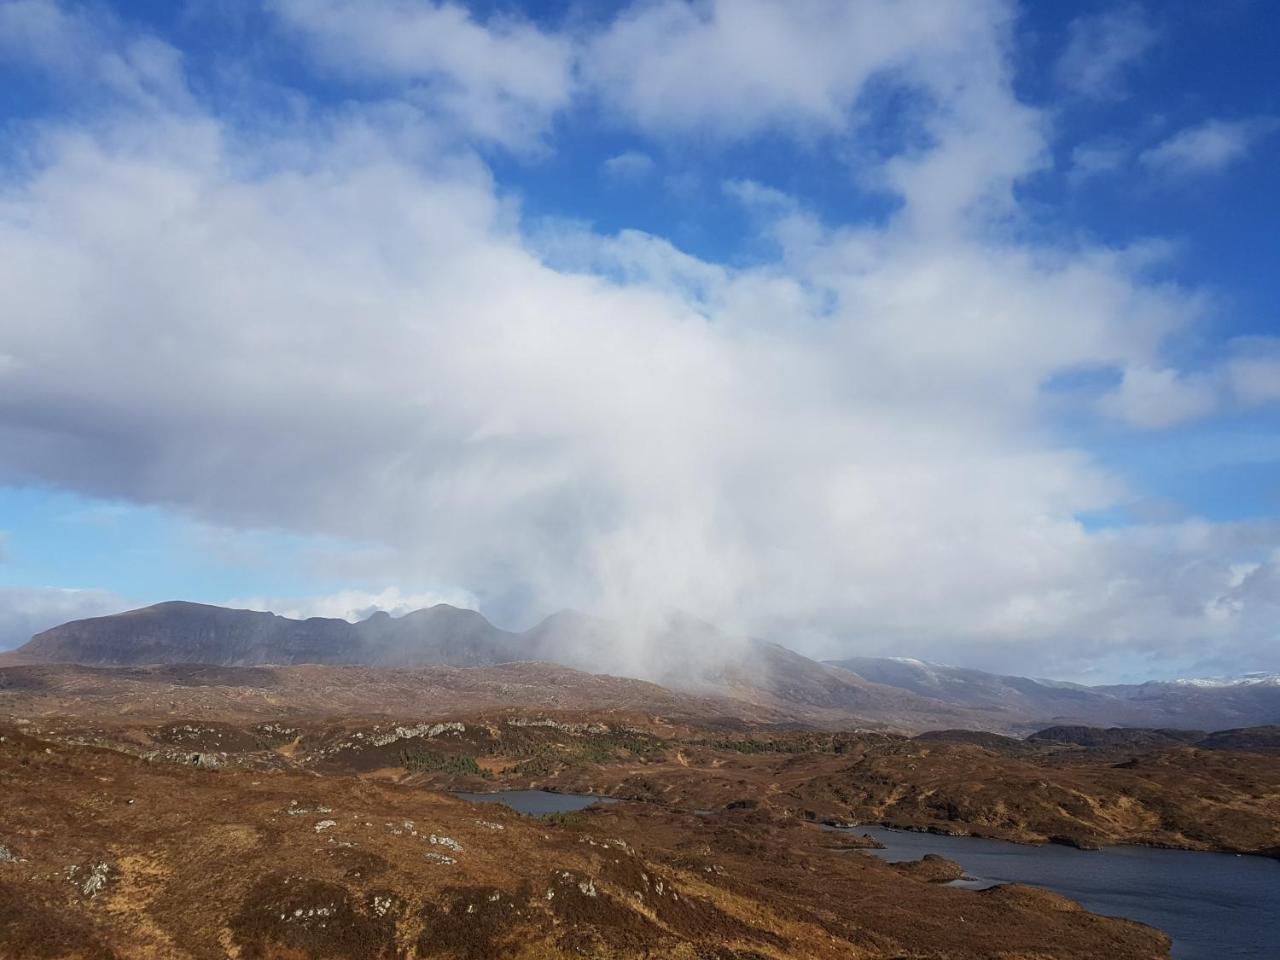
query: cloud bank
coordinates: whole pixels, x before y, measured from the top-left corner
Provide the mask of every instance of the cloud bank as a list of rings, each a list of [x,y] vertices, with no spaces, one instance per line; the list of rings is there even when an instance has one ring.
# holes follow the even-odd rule
[[[406,594],[394,587],[377,592],[346,590],[332,594],[307,597],[272,598],[268,597],[238,598],[228,602],[229,607],[276,613],[281,616],[296,619],[315,617],[339,619],[358,622],[381,610],[396,617],[443,603],[465,609],[474,608],[477,604],[476,598],[462,590],[454,590]]]
[[[511,19],[480,20],[456,4],[276,0],[273,27],[344,93],[282,117],[228,116],[191,92],[179,52],[162,96],[118,96],[91,121],[55,117],[31,125],[25,152],[0,177],[0,330],[0,480],[157,504],[230,528],[277,528],[378,544],[386,583],[448,583],[502,621],[520,625],[566,605],[637,624],[674,607],[816,653],[907,653],[1055,672],[1089,661],[1268,656],[1280,595],[1278,531],[1263,523],[1168,522],[1097,530],[1080,519],[1141,498],[1086,449],[1063,437],[1056,381],[1081,371],[1112,371],[1119,384],[1075,410],[1148,429],[1206,414],[1216,400],[1166,356],[1168,343],[1200,322],[1203,298],[1151,277],[1151,250],[1034,240],[1015,186],[1046,163],[1050,124],[1013,91],[1009,46],[1015,11],[1006,3],[643,3],[600,26],[561,32]],[[893,209],[882,221],[834,223],[772,188],[731,185],[774,257],[736,266],[693,257],[662,236],[529,221],[496,176],[488,150],[554,150],[553,123],[580,101],[660,146],[694,135],[724,144],[767,133],[805,145],[838,135],[857,159],[848,176],[883,192]],[[888,90],[910,103],[910,128],[893,151],[860,151],[860,136]],[[1255,404],[1275,399],[1249,356],[1216,375]],[[67,20],[108,54],[160,41]],[[343,617],[405,596],[341,597],[319,608]],[[28,0],[30,8],[71,17],[70,8]]]
[[[118,613],[132,606],[128,601],[107,591],[60,588],[32,588],[0,587],[0,652],[23,645],[36,633],[71,620]]]

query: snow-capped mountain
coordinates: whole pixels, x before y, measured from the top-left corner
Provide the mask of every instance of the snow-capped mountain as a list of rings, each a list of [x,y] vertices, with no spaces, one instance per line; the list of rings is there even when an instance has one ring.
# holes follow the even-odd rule
[[[1176,685],[1204,688],[1239,687],[1246,686],[1273,686],[1280,687],[1280,674],[1260,672],[1255,672],[1242,675],[1237,677],[1217,678],[1198,678],[1176,679],[1170,682]]]
[[[1280,673],[1252,673],[1233,678],[1181,680],[1099,686],[1093,686],[1001,675],[902,657],[882,658],[859,657],[832,662],[870,681],[966,708],[984,710],[1005,718],[1006,725],[1031,725],[1082,724],[1092,726],[1157,727],[1202,730],[1214,730],[1280,723]]]

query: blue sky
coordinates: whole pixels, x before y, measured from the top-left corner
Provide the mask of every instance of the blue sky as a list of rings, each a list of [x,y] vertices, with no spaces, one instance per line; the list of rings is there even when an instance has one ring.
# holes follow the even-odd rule
[[[819,654],[890,653],[1085,680],[1280,669],[1280,278],[1274,225],[1280,222],[1280,23],[1262,1],[1040,4],[917,2],[447,4],[422,0],[130,3],[0,0],[0,514],[0,647],[62,619],[175,597],[346,617],[444,600],[475,605],[510,627],[572,605],[641,625],[673,606]]]

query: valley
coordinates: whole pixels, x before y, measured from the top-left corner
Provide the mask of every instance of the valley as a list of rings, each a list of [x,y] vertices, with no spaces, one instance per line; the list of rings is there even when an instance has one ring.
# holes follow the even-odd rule
[[[1280,854],[1280,726],[1205,734],[1135,729],[1051,728],[1023,740],[969,731],[938,731],[912,736],[884,730],[831,731],[725,712],[732,704],[683,697],[654,686],[531,664],[385,676],[365,689],[355,683],[350,668],[306,667],[301,684],[314,697],[289,704],[291,667],[275,687],[243,686],[241,673],[181,670],[184,683],[157,690],[154,681],[169,671],[120,671],[125,692],[111,697],[115,670],[94,670],[88,694],[79,668],[45,668],[43,689],[33,689],[27,668],[0,668],[0,708],[35,734],[65,743],[120,751],[149,761],[234,769],[348,776],[440,790],[545,789],[612,796],[682,810],[751,809],[798,821],[881,825],[1034,843],[1055,842],[1084,847],[1130,844],[1267,855]],[[61,687],[52,681],[65,672],[76,680]]]
[[[676,688],[547,662],[424,663],[411,666],[319,662],[312,646],[264,647],[238,664],[218,631],[201,634],[213,663],[194,663],[140,640],[158,662],[117,664],[132,647],[112,630],[72,625],[73,650],[36,642],[0,664],[0,956],[16,958],[490,958],[645,957],[678,960],[775,960],[830,957],[1036,960],[1096,957],[1143,960],[1169,956],[1169,937],[1133,921],[1096,916],[1056,893],[1012,883],[977,891],[952,884],[964,868],[937,858],[890,865],[869,854],[868,826],[1089,850],[1119,844],[1280,858],[1280,727],[1264,725],[1212,730],[1056,723],[1017,737],[982,727],[984,718],[1003,715],[990,703],[960,703],[954,689],[928,698],[763,643]],[[609,798],[610,803],[528,817],[456,795],[526,790]],[[443,657],[464,662],[493,659],[460,641]]]
[[[790,958],[991,957],[1021,958],[1101,956],[1147,960],[1167,955],[1167,937],[1138,923],[1096,917],[1056,894],[1014,885],[978,892],[946,887],[857,852],[870,841],[828,832],[779,801],[773,780],[787,764],[743,749],[698,743],[717,731],[650,718],[590,720],[507,713],[503,719],[356,722],[321,727],[192,721],[143,726],[11,718],[0,724],[0,774],[7,790],[0,822],[0,955],[13,958],[326,957],[654,957],[753,960]],[[572,783],[621,788],[646,798],[537,819],[451,798],[444,788],[512,784],[554,786]],[[701,792],[675,776],[676,769],[725,777],[724,784]],[[647,770],[630,773],[621,758]]]

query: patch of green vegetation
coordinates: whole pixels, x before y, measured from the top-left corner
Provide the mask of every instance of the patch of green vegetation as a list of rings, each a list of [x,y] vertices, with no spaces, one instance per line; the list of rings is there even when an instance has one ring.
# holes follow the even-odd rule
[[[726,739],[710,741],[710,747],[747,754],[778,753],[801,753],[810,750],[807,745],[791,741],[783,741],[749,738],[745,739]]]
[[[538,777],[548,776],[557,772],[564,764],[564,759],[551,750],[544,750],[518,763],[515,769],[517,773],[525,776]]]
[[[443,773],[453,775],[485,775],[473,757],[464,755],[454,755],[437,753],[423,750],[419,748],[406,748],[399,751],[400,764],[406,769],[415,772]]]
[[[580,744],[574,752],[574,759],[593,764],[607,764],[615,759],[615,750],[609,743],[594,740]]]
[[[638,757],[650,757],[661,752],[664,746],[663,741],[651,736],[641,734],[623,733],[617,735],[615,739],[619,747]]]
[[[749,754],[779,753],[792,755],[810,753],[844,753],[847,747],[845,743],[829,737],[806,736],[754,737],[725,738],[703,741],[703,745],[711,748]]]
[[[587,817],[580,811],[572,811],[570,812],[554,812],[542,815],[536,818],[545,823],[556,826],[572,828],[583,826],[587,823]]]
[[[603,734],[568,739],[563,741],[524,742],[511,745],[506,754],[521,758],[516,769],[520,774],[530,776],[549,776],[566,767],[603,766],[627,760],[628,756],[647,757],[657,755],[662,743],[653,738],[626,734]]]

